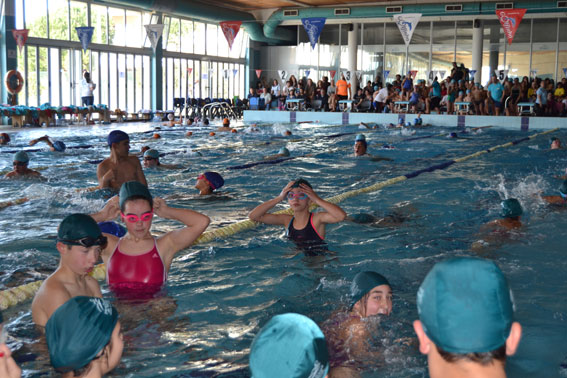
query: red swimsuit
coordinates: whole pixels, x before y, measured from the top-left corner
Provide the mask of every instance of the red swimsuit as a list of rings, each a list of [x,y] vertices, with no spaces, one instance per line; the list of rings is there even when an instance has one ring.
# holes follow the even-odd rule
[[[114,251],[108,260],[107,265],[107,282],[111,290],[121,297],[133,297],[140,298],[140,294],[144,297],[150,297],[160,290],[167,278],[167,273],[160,255],[158,251],[156,242],[154,238],[154,247],[149,251],[140,255],[129,255],[124,253],[119,250],[120,240]]]

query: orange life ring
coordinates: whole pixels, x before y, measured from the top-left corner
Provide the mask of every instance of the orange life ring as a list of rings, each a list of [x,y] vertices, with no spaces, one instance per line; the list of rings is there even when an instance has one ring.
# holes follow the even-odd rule
[[[13,95],[19,93],[22,89],[24,84],[24,80],[21,74],[16,70],[11,70],[6,73],[5,80],[5,85],[9,93]]]

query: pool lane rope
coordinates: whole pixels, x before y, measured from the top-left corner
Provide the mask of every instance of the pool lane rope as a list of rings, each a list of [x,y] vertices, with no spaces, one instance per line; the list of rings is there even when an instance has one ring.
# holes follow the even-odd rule
[[[445,169],[454,164],[463,162],[500,149],[510,147],[531,139],[557,131],[560,128],[556,128],[543,132],[539,133],[510,142],[488,148],[463,157],[448,161],[386,180],[364,188],[354,190],[326,199],[326,201],[336,204],[346,199],[362,194],[376,191],[388,186],[396,184],[418,176],[424,173]],[[25,284],[17,287],[4,290],[0,292],[0,310],[4,310],[23,302],[33,297],[43,281],[36,281],[31,283]],[[193,245],[208,243],[216,239],[226,238],[240,232],[254,228],[261,224],[261,223],[250,220],[245,220],[213,230],[204,232],[200,237],[196,239]],[[90,274],[98,280],[104,280],[106,276],[106,272],[104,264],[98,264]],[[292,214],[292,209],[288,208],[276,212],[273,214]],[[312,205],[313,210],[317,205]]]

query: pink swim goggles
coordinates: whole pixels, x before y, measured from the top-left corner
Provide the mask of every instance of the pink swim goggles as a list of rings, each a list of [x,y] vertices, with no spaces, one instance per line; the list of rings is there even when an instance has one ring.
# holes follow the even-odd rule
[[[153,217],[153,210],[148,212],[147,212],[140,215],[140,216],[132,214],[127,214],[127,215],[121,212],[121,217],[130,223],[135,223],[141,220],[141,221],[145,222],[150,221]]]

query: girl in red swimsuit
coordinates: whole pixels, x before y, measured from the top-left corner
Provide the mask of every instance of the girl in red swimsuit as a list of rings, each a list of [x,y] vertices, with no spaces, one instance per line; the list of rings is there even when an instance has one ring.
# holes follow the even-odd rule
[[[118,197],[113,197],[100,212],[92,215],[95,220],[99,222],[113,219],[120,214],[128,232],[121,238],[108,234],[104,234],[108,239],[107,247],[102,251],[102,257],[107,269],[107,279],[110,289],[122,297],[127,297],[143,295],[144,297],[151,296],[160,290],[166,280],[173,258],[177,252],[191,245],[203,232],[207,227],[210,220],[207,216],[191,210],[170,207],[160,197],[152,198],[148,188],[138,182],[132,181],[123,184]],[[185,227],[169,232],[159,237],[152,236],[150,230],[154,214],[163,218],[177,220],[185,224]]]

